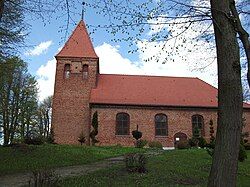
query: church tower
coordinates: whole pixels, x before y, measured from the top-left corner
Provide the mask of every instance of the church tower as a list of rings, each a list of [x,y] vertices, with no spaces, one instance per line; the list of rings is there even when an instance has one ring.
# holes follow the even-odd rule
[[[97,79],[99,72],[99,59],[95,52],[87,31],[86,27],[83,21],[81,20],[64,46],[59,53],[55,56],[57,61],[53,102],[52,117],[52,125],[54,133],[55,142],[61,144],[78,144],[78,138],[81,133],[83,133],[86,139],[86,143],[89,143],[89,136],[91,120],[89,104],[91,89],[95,88],[97,84]]]

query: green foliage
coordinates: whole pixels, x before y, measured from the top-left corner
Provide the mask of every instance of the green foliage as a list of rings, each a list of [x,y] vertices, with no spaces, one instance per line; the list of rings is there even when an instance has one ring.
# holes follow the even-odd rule
[[[36,170],[32,171],[32,175],[33,173],[31,180],[29,182],[29,186],[40,187],[46,186],[47,187],[55,187],[59,186],[60,179],[59,175],[56,174],[54,170],[48,169],[50,170]]]
[[[246,143],[245,145],[244,143],[245,150],[250,150],[250,143]]]
[[[137,124],[137,129],[133,131],[132,132],[133,137],[137,140],[139,140],[142,136],[142,131],[141,133],[138,129],[138,125]]]
[[[138,153],[133,153],[131,154],[127,154],[125,157],[125,163],[127,171],[131,172],[135,172],[144,173],[147,171],[146,168],[146,158],[144,154]]]
[[[146,140],[137,140],[135,144],[136,144],[135,147],[138,148],[142,148],[147,145],[148,141]]]
[[[238,159],[241,163],[242,162],[247,159],[247,154],[244,146],[241,144],[240,146]]]
[[[158,141],[150,141],[149,143],[148,141],[148,146],[151,148],[157,148],[162,149],[163,148],[162,144]]]
[[[96,111],[93,116],[92,121],[92,125],[93,129],[90,133],[90,137],[91,139],[92,145],[94,145],[99,142],[96,138],[96,137],[98,134],[98,116],[97,111]]]
[[[182,141],[178,141],[176,145],[177,148],[180,149],[186,149],[190,148],[189,141],[187,140],[180,140]]]
[[[199,137],[198,140],[199,141],[198,144],[199,147],[204,148],[207,146],[207,142],[206,141],[203,137]]]
[[[190,147],[197,147],[199,142],[199,140],[197,138],[193,137],[188,140],[189,142]]]
[[[195,127],[193,131],[193,137],[195,138],[199,138],[200,136],[200,131],[198,127]]]
[[[79,141],[82,146],[83,142],[84,144],[86,140],[84,135],[85,134],[81,133],[78,138],[78,143]]]

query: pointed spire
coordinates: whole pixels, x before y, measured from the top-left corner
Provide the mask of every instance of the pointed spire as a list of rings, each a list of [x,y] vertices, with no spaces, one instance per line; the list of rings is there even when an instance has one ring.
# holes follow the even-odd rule
[[[81,20],[64,46],[61,50],[56,56],[57,57],[79,57],[94,58],[98,58],[98,57],[95,52],[91,41],[86,28],[85,24],[83,20]]]

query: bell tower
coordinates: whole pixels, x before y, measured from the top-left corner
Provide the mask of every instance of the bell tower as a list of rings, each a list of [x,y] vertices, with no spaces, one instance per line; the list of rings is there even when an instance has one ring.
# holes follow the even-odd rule
[[[81,20],[64,46],[60,52],[55,56],[57,61],[53,101],[52,112],[52,125],[56,143],[63,144],[78,144],[78,138],[81,133],[83,133],[88,144],[89,142],[89,137],[91,120],[90,115],[89,101],[90,97],[91,89],[95,88],[97,84],[97,79],[99,72],[99,59],[95,52],[84,22]]]

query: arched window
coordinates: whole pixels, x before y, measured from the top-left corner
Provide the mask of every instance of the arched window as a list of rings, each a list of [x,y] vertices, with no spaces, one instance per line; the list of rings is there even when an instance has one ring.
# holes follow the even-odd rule
[[[167,120],[167,116],[164,114],[156,114],[155,117],[155,135],[158,136],[166,136],[168,135]]]
[[[129,128],[130,118],[129,114],[125,113],[118,113],[116,116],[116,135],[129,135]]]
[[[84,64],[86,65],[83,65],[83,79],[88,79],[88,65]]]
[[[193,115],[192,118],[192,128],[193,136],[203,136],[205,135],[204,130],[204,119],[202,115],[195,114],[197,115]]]
[[[64,71],[64,78],[67,79],[70,77],[70,64],[65,64]]]

